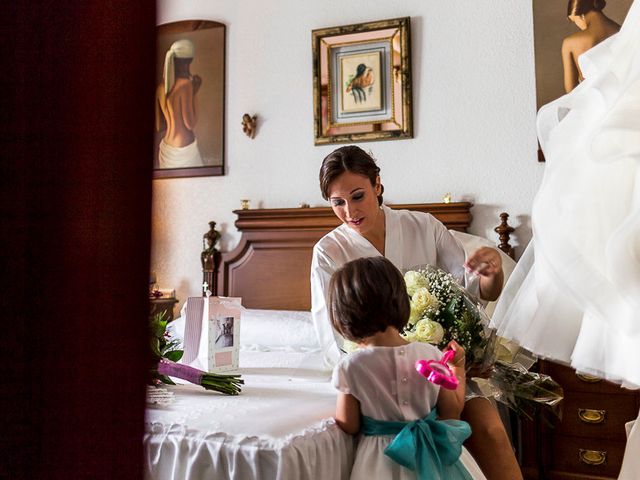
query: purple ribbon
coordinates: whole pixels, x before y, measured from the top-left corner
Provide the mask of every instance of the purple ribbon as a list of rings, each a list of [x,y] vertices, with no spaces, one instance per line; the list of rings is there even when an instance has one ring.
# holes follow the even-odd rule
[[[185,365],[162,359],[158,365],[158,374],[176,377],[201,386],[201,381],[202,377],[205,372],[186,365]]]

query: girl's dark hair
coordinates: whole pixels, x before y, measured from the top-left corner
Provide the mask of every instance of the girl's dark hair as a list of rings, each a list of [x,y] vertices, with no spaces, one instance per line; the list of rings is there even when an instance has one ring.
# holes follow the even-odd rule
[[[606,4],[606,0],[569,0],[567,10],[567,16],[580,16],[585,14],[590,11],[600,11],[604,8]]]
[[[408,321],[410,310],[409,299],[402,274],[390,261],[383,257],[365,257],[348,262],[334,273],[331,279],[328,292],[328,307],[329,317],[333,327],[347,339],[357,342],[378,332],[384,332],[390,325],[402,331]]]
[[[347,171],[365,176],[370,180],[372,186],[375,186],[380,170],[372,157],[357,146],[347,146],[336,149],[323,160],[319,175],[321,193],[325,200],[329,200],[329,189],[330,185],[338,176]],[[381,184],[381,193],[378,197],[378,204],[382,206],[384,188]]]

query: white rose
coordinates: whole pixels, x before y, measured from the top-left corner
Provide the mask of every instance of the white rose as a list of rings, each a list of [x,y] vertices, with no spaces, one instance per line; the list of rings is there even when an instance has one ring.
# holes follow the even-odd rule
[[[415,292],[418,288],[429,288],[429,283],[426,277],[416,271],[409,271],[405,273],[404,278],[407,289],[409,296],[413,296]]]
[[[431,343],[434,344],[438,344],[443,341],[444,331],[442,325],[437,322],[431,320],[423,319],[418,322],[415,327],[414,336],[418,341]]]
[[[422,287],[416,290],[411,299],[416,309],[422,312],[427,312],[427,314],[431,314],[436,311],[439,305],[438,299],[434,295],[429,292],[428,288]]]
[[[424,310],[417,307],[413,301],[410,301],[410,313],[409,317],[408,322],[410,325],[414,325],[417,321],[421,319],[424,312]]]

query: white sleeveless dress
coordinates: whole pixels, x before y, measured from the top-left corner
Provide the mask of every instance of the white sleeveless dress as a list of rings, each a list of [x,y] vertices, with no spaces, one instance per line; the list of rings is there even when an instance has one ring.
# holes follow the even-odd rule
[[[394,347],[367,347],[342,358],[333,371],[332,383],[340,392],[353,395],[360,403],[361,414],[377,420],[392,421],[412,421],[426,416],[436,405],[440,387],[427,381],[415,371],[415,362],[420,359],[439,359],[443,354],[435,347],[427,343],[415,342],[404,346]],[[384,454],[384,450],[393,440],[394,436],[359,436],[351,480],[387,479],[392,480],[416,480],[416,473],[396,463]],[[467,450],[463,447],[460,461],[474,480],[486,479],[476,462]]]

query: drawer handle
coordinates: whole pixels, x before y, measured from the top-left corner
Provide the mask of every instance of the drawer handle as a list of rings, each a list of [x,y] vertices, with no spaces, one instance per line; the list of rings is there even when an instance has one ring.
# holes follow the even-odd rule
[[[578,411],[578,416],[581,421],[585,423],[593,424],[597,424],[605,422],[606,417],[606,410],[599,410],[579,408]]]
[[[579,449],[579,455],[580,461],[588,465],[603,465],[606,461],[607,451],[602,451]]]
[[[577,378],[586,383],[597,383],[602,381],[602,379],[598,377],[586,374],[576,373]]]

